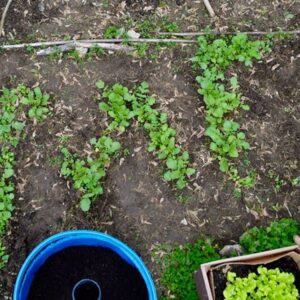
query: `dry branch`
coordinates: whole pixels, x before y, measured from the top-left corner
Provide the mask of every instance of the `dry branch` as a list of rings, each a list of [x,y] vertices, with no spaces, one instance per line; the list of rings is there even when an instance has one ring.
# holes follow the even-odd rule
[[[116,51],[122,51],[129,52],[134,50],[134,48],[126,45],[115,44],[109,43],[87,43],[73,42],[75,43],[70,43],[66,44],[39,50],[36,54],[39,56],[49,55],[53,54],[57,52],[66,52],[72,50],[70,49],[85,48],[91,48],[96,46],[100,47],[104,49]]]
[[[211,17],[214,17],[215,15],[215,13],[209,1],[210,0],[203,0],[204,4],[205,4],[206,8],[208,11]]]
[[[238,32],[227,32],[213,31],[205,32],[188,32],[176,33],[164,32],[160,32],[157,34],[162,35],[174,36],[185,37],[199,36],[208,35],[234,35],[238,34],[257,35],[277,34],[292,34],[290,35],[300,34],[300,28],[299,30],[287,31],[258,31]]]
[[[116,44],[124,42],[137,43],[160,43],[164,42],[181,43],[183,44],[188,43],[196,43],[196,41],[194,40],[176,39],[158,39],[154,38],[150,39],[142,39],[138,38],[140,39],[100,39],[82,40],[64,41],[66,40],[52,41],[38,42],[30,43],[26,43],[11,45],[4,45],[0,46],[0,49],[19,49],[29,47],[27,46],[34,47],[52,46],[67,45],[74,45],[82,43],[91,43],[95,44],[100,43],[107,43],[112,44],[116,43]]]
[[[0,24],[0,35],[1,37],[3,33],[4,36],[4,31],[3,31],[5,19],[9,8],[12,2],[12,0],[8,0],[8,1],[3,12]]]

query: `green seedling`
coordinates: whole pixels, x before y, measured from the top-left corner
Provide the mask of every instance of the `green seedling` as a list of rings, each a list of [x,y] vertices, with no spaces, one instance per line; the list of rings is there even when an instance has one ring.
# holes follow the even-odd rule
[[[240,243],[243,247],[247,253],[253,253],[260,252],[277,248],[290,246],[294,244],[293,237],[295,235],[300,234],[300,225],[295,221],[291,219],[284,219],[272,222],[270,226],[266,227],[254,227],[248,231],[243,234],[240,238]]]
[[[210,240],[199,240],[192,244],[188,243],[182,246],[177,247],[162,257],[162,264],[163,270],[161,278],[161,284],[172,293],[170,299],[187,300],[185,299],[194,300],[198,299],[194,277],[194,272],[198,269],[201,264],[219,259],[220,257],[216,249]]]
[[[126,87],[119,84],[115,84],[111,88],[107,87],[103,81],[99,81],[95,84],[102,92],[102,97],[107,102],[99,102],[99,109],[105,112],[111,117],[112,121],[108,126],[108,131],[117,130],[123,133],[129,126],[134,118],[149,134],[150,140],[148,147],[148,152],[155,152],[160,160],[165,160],[167,169],[162,176],[167,181],[175,181],[178,189],[183,189],[187,183],[186,179],[194,174],[196,170],[189,166],[189,155],[187,151],[182,151],[176,144],[176,130],[168,126],[168,119],[166,113],[162,113],[152,107],[156,104],[156,98],[149,96],[149,85],[145,82],[139,85],[136,89],[131,91]]]
[[[14,174],[14,166],[16,162],[14,151],[14,148],[18,145],[19,141],[22,136],[22,132],[26,123],[26,119],[22,114],[29,105],[29,109],[28,113],[29,117],[38,121],[43,119],[49,110],[47,108],[49,96],[45,94],[44,95],[38,87],[32,90],[21,84],[16,89],[8,89],[4,88],[0,97],[0,142],[1,146],[0,153],[0,269],[4,267],[8,259],[8,255],[5,253],[5,249],[2,243],[2,238],[6,231],[7,224],[12,214],[14,207],[13,205],[15,186],[13,179]]]
[[[292,273],[284,272],[280,271],[279,268],[273,269],[268,269],[262,266],[258,266],[257,273],[252,272],[248,276],[243,278],[237,277],[236,273],[232,272],[227,272],[227,286],[223,293],[225,300],[255,299],[256,300],[268,299],[289,300],[297,300],[299,295],[298,290],[295,285],[295,278]]]
[[[80,202],[80,208],[85,212],[89,210],[92,203],[94,201],[103,193],[102,181],[106,174],[106,168],[110,165],[111,159],[120,149],[120,143],[111,139],[110,137],[104,136],[98,139],[94,138],[90,141],[94,151],[93,157],[89,156],[84,159],[82,159],[75,155],[70,153],[68,149],[63,147],[61,151],[64,157],[61,169],[61,175],[67,178],[71,177],[74,183],[74,188],[80,190],[82,195]]]
[[[40,88],[38,87],[37,87],[32,90],[31,90],[24,85],[19,85],[18,89],[21,95],[22,95],[21,99],[21,103],[25,105],[29,105],[31,108],[29,109],[28,114],[29,118],[34,119],[38,121],[42,121],[43,120],[48,116],[49,112],[49,100],[50,96],[47,94],[43,94]]]
[[[270,50],[269,43],[262,41],[250,41],[246,34],[239,34],[228,38],[221,38],[211,41],[209,37],[200,37],[198,51],[192,60],[196,69],[201,71],[201,75],[197,76],[196,79],[200,87],[198,91],[203,98],[206,108],[206,116],[207,128],[204,134],[211,139],[210,149],[219,160],[219,167],[222,172],[230,172],[231,166],[231,161],[238,158],[241,152],[248,150],[250,146],[246,139],[246,134],[241,129],[240,124],[231,119],[238,109],[249,110],[249,106],[241,101],[241,96],[238,92],[239,88],[238,80],[236,76],[225,78],[225,73],[229,66],[236,61],[242,62],[246,66],[251,66],[254,59],[258,60],[262,58],[262,54]]]

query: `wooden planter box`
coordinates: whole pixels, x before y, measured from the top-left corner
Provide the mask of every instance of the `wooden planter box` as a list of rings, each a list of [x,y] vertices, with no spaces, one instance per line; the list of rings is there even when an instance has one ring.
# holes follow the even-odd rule
[[[268,263],[274,262],[279,259],[288,256],[292,257],[297,264],[300,271],[300,247],[296,246],[292,246],[273,250],[267,251],[254,254],[248,255],[225,259],[220,260],[208,263],[202,264],[199,269],[196,273],[195,276],[197,287],[198,294],[201,300],[215,300],[215,293],[213,276],[212,271],[218,267],[237,264],[241,265],[262,265]]]

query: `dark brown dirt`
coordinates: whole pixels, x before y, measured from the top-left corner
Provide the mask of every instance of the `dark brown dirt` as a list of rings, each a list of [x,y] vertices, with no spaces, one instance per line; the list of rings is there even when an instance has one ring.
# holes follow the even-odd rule
[[[215,269],[213,272],[213,278],[215,290],[216,300],[224,300],[223,291],[225,290],[227,281],[227,275],[228,271],[236,273],[237,277],[241,277],[242,278],[246,277],[251,273],[257,273],[257,269],[260,265],[247,265],[231,264],[233,265],[228,265],[224,267]],[[295,278],[295,285],[300,292],[300,272],[298,267],[296,263],[291,257],[285,257],[278,260],[267,264],[261,266],[263,266],[269,269],[274,269],[278,268],[281,272],[285,272],[292,273]]]
[[[256,188],[244,191],[239,199],[233,196],[234,186],[219,170],[209,151],[208,141],[204,136],[204,105],[197,93],[196,75],[193,71],[189,59],[193,54],[194,49],[186,47],[168,48],[159,54],[157,59],[141,59],[123,54],[106,55],[90,62],[77,63],[65,57],[59,60],[37,57],[21,51],[10,51],[0,54],[0,86],[14,86],[22,81],[31,87],[38,84],[52,96],[52,116],[41,125],[31,124],[27,129],[27,138],[18,146],[15,210],[5,241],[11,258],[7,267],[0,274],[0,295],[9,299],[17,273],[23,261],[34,246],[50,235],[68,229],[91,229],[108,232],[120,238],[140,253],[158,280],[157,269],[151,258],[152,248],[159,243],[181,243],[194,240],[203,234],[213,237],[221,242],[237,241],[239,236],[249,226],[265,224],[271,220],[283,217],[291,217],[300,221],[300,189],[290,183],[299,176],[300,108],[299,97],[300,85],[300,42],[296,39],[278,42],[270,55],[249,70],[237,65],[232,71],[238,74],[241,91],[252,109],[238,117],[253,148],[241,159],[239,168],[243,170],[247,164],[259,174]],[[90,138],[100,136],[108,120],[99,110],[93,98],[98,95],[94,84],[99,78],[110,84],[118,82],[130,86],[142,81],[149,81],[151,92],[158,98],[158,107],[169,114],[171,123],[177,130],[179,144],[190,152],[192,161],[198,172],[193,181],[185,191],[179,192],[161,179],[162,167],[153,155],[147,152],[148,134],[135,126],[118,138],[130,154],[117,158],[110,167],[104,184],[105,194],[95,203],[88,214],[82,213],[78,207],[80,194],[72,189],[72,184],[59,176],[60,148],[66,138],[65,144],[73,151],[83,155],[89,151],[88,142]],[[100,36],[108,24],[122,24],[126,15],[136,20],[145,17],[141,12],[151,1],[138,6],[136,1],[124,6],[124,1],[78,1],[52,1],[44,0],[43,18],[36,10],[37,1],[30,1],[31,5],[23,4],[23,11],[28,10],[28,18],[21,18],[21,27],[14,32],[13,10],[6,24],[8,31],[14,33],[14,38],[46,39],[62,38],[66,35],[79,38]],[[248,1],[211,1],[220,18],[213,21],[209,19],[202,1],[186,1],[180,6],[174,1],[161,1],[154,11],[160,16],[167,16],[176,21],[183,32],[202,29],[207,25],[222,29],[238,29],[294,28],[297,24],[299,12],[298,3],[287,1],[279,7],[276,1],[258,1],[249,8]],[[285,20],[284,15],[288,11],[295,16],[290,20]],[[4,41],[10,42],[8,34]],[[277,176],[282,182],[278,186]]]
[[[54,299],[67,300],[71,299],[72,291],[77,282],[83,279],[89,279],[98,283],[101,289],[102,295],[101,299],[122,300],[148,300],[148,294],[147,288],[141,275],[137,269],[130,265],[114,252],[108,248],[80,246],[81,247],[69,247],[49,257],[45,263],[36,274],[29,292],[28,300],[52,300]],[[92,300],[97,298],[97,296],[93,298],[83,297],[78,299]]]

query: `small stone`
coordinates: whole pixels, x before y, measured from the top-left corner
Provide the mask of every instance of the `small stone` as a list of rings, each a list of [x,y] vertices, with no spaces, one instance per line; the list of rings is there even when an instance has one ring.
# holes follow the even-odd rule
[[[233,245],[227,245],[222,248],[223,249],[219,251],[220,255],[225,256],[230,256],[233,254],[231,253],[236,253],[237,255],[241,255],[243,253],[243,249],[242,249],[241,245],[237,244]]]

